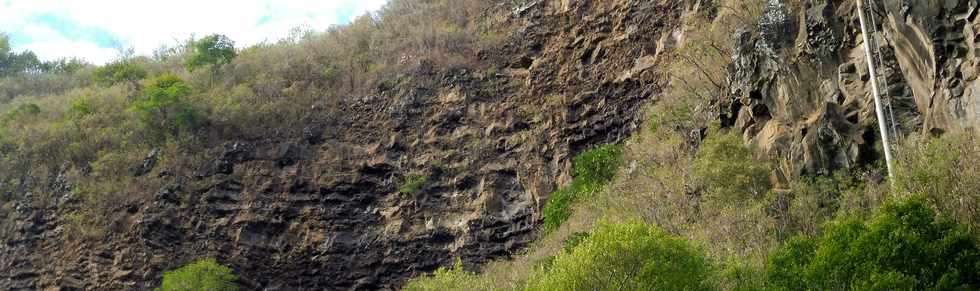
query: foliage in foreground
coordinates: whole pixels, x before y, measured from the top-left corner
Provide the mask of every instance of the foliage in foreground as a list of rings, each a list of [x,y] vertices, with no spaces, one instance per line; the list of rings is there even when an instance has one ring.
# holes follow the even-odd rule
[[[712,268],[704,255],[681,238],[674,237],[657,228],[638,221],[631,221],[623,223],[600,223],[592,233],[569,251],[558,254],[550,268],[533,277],[527,289],[532,290],[711,290],[716,288],[710,284]]]
[[[921,194],[942,213],[950,215],[968,227],[975,235],[980,233],[980,144],[975,133],[958,132],[946,134],[942,137],[928,140],[917,138],[910,139],[905,147],[900,151],[896,182],[901,190],[911,193]]]
[[[866,222],[855,219],[841,219],[832,225],[819,237],[795,237],[771,256],[767,271],[773,288],[779,290],[974,290],[980,288],[980,249],[966,230],[952,222],[939,219],[923,198],[911,198],[906,201],[889,203],[882,207],[878,215]]]
[[[474,285],[479,277],[475,274],[464,270],[461,261],[459,259],[452,268],[440,268],[432,274],[413,279],[402,289],[406,291],[432,291],[455,290],[483,290]]]
[[[616,172],[623,163],[622,155],[623,147],[619,145],[607,145],[583,153],[574,158],[574,178],[571,184],[556,191],[551,194],[543,210],[544,228],[546,232],[555,230],[572,215],[572,206],[577,200],[598,190],[614,178]]]
[[[239,289],[236,283],[237,277],[230,268],[221,265],[213,259],[203,259],[198,261],[165,273],[161,287],[157,288],[158,291],[236,291]]]

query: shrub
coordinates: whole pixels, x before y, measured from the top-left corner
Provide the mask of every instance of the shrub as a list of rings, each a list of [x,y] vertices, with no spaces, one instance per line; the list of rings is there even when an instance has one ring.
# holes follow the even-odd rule
[[[432,291],[455,290],[480,290],[478,282],[479,277],[475,274],[464,270],[461,261],[457,260],[455,264],[452,268],[440,268],[432,274],[427,276],[422,276],[409,281],[403,290],[408,291]]]
[[[65,114],[66,119],[71,120],[78,120],[94,113],[95,109],[89,100],[82,98],[78,98],[80,99],[73,100],[70,105]]]
[[[613,179],[617,171],[623,162],[622,155],[623,147],[619,145],[606,145],[583,153],[573,159],[574,178],[571,184],[556,191],[551,194],[543,210],[544,228],[547,233],[556,229],[572,215],[572,205],[583,196],[596,192]]]
[[[0,120],[0,125],[4,125],[12,121],[22,118],[36,116],[41,113],[41,108],[37,104],[31,103],[24,103],[19,105],[13,109],[4,114]]]
[[[921,194],[942,213],[949,213],[975,233],[980,233],[980,143],[977,142],[976,135],[971,133],[951,133],[939,138],[928,140],[917,138],[910,139],[907,146],[901,150],[897,165],[896,185],[905,192]]]
[[[693,173],[706,188],[709,199],[725,203],[739,202],[758,199],[770,190],[771,186],[769,178],[771,170],[768,164],[754,158],[751,150],[744,145],[740,137],[733,133],[711,135],[702,144],[693,165]]]
[[[866,185],[857,178],[860,172],[856,171],[841,170],[833,175],[824,176],[802,177],[790,182],[791,197],[786,206],[787,213],[779,215],[788,219],[792,231],[813,235],[817,234],[823,224],[840,214],[847,215],[853,214],[860,215],[867,215],[866,211],[874,206],[870,203]],[[862,196],[858,201],[852,198],[856,196]]]
[[[404,184],[399,188],[399,193],[404,194],[412,195],[416,194],[421,191],[428,179],[428,177],[422,174],[418,173],[412,173],[406,177]]]
[[[176,136],[182,131],[197,128],[202,122],[201,117],[192,106],[184,101],[185,97],[190,94],[192,88],[176,75],[163,75],[152,80],[147,87],[145,97],[132,103],[132,108],[151,131],[158,138],[162,135],[168,134]]]
[[[600,223],[592,233],[570,251],[559,254],[550,268],[532,277],[527,290],[707,290],[716,289],[710,282],[712,268],[706,258],[696,249],[680,238],[673,237],[657,228],[638,221],[630,221],[622,223]]]
[[[233,273],[231,269],[219,264],[213,259],[203,259],[164,274],[162,285],[156,290],[161,291],[233,291],[239,289],[235,282],[238,278]]]
[[[103,86],[111,86],[120,83],[135,83],[147,77],[147,72],[138,64],[130,60],[124,60],[111,63],[97,69],[93,73],[93,82]]]
[[[575,157],[573,163],[575,177],[586,182],[603,183],[610,181],[615,177],[616,172],[623,163],[622,156],[623,150],[623,146],[619,145],[606,145],[583,153]]]
[[[927,290],[967,290],[980,288],[980,250],[972,237],[960,226],[937,218],[924,199],[913,197],[905,201],[888,203],[868,223],[851,218],[843,218],[828,226],[824,234],[818,237],[795,237],[771,255],[767,268],[767,273],[773,288],[779,290],[889,290],[900,285],[904,289]]]

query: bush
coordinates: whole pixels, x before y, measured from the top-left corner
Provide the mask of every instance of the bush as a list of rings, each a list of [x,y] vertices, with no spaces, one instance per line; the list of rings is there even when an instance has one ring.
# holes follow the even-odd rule
[[[152,134],[159,139],[163,135],[169,134],[176,137],[181,131],[197,128],[202,122],[202,118],[192,106],[184,101],[185,97],[191,93],[192,88],[176,75],[163,75],[150,81],[146,89],[145,97],[132,103],[132,109],[139,115],[145,126],[149,128]]]
[[[673,237],[659,229],[638,221],[631,221],[623,223],[600,223],[592,233],[570,251],[559,254],[550,268],[532,277],[527,290],[708,290],[717,289],[710,282],[712,268],[706,258],[696,249],[680,238]]]
[[[41,108],[37,104],[31,103],[25,103],[19,105],[13,109],[4,114],[0,120],[0,125],[5,125],[10,122],[23,118],[36,116],[41,113]]]
[[[976,135],[971,133],[951,133],[939,138],[928,140],[917,138],[910,139],[907,146],[901,150],[897,165],[896,186],[908,193],[921,194],[942,213],[948,213],[965,225],[975,234],[980,233],[980,143],[977,142]]]
[[[404,194],[412,195],[416,194],[421,191],[428,179],[428,177],[422,174],[416,173],[412,173],[406,177],[404,184],[399,188],[399,193]]]
[[[116,84],[125,82],[134,84],[147,77],[147,72],[138,64],[130,60],[124,60],[111,63],[97,69],[93,73],[93,82],[103,86],[111,86]]]
[[[724,203],[734,203],[758,199],[770,190],[771,186],[769,178],[771,171],[768,164],[758,160],[753,157],[752,151],[744,145],[740,137],[733,133],[711,135],[703,142],[693,165],[693,173],[700,181],[706,189],[709,199]]]
[[[427,276],[422,276],[409,281],[403,290],[408,291],[432,291],[455,290],[480,290],[477,282],[479,278],[475,273],[468,272],[463,269],[461,260],[457,260],[455,264],[452,268],[440,268],[431,275]]]
[[[790,182],[790,195],[783,197],[777,194],[774,208],[784,208],[785,213],[777,213],[778,217],[786,219],[788,230],[795,234],[801,233],[812,235],[818,234],[822,225],[837,215],[869,215],[868,210],[879,204],[871,201],[875,198],[868,194],[868,187],[858,178],[861,172],[855,171],[841,170],[833,175],[823,176],[805,176]],[[778,199],[788,199],[788,201],[782,201]],[[853,199],[857,196],[861,199]]]
[[[213,259],[203,259],[164,274],[163,281],[160,287],[156,289],[159,291],[234,291],[239,289],[235,282],[238,278],[233,273],[231,269],[219,264]]]
[[[544,228],[547,233],[556,229],[572,215],[572,205],[583,196],[596,192],[613,179],[617,171],[623,164],[622,152],[624,148],[620,145],[607,145],[583,153],[573,159],[574,170],[574,178],[571,184],[556,191],[551,194],[543,210]]]
[[[923,290],[975,290],[980,287],[980,250],[971,236],[961,227],[950,222],[938,219],[923,198],[914,197],[905,201],[887,203],[875,217],[866,223],[852,218],[838,220],[827,228],[824,234],[818,237],[795,237],[771,255],[767,268],[767,273],[773,288],[779,290],[889,290],[893,288]]]
[[[92,114],[96,111],[90,101],[84,98],[80,98],[72,101],[69,107],[65,113],[65,118],[68,120],[78,120]]]

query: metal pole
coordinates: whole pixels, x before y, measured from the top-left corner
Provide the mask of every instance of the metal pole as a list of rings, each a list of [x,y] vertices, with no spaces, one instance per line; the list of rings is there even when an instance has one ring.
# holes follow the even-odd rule
[[[859,19],[864,40],[864,44],[870,76],[870,81],[875,104],[881,138],[890,182],[894,185],[894,179],[891,149],[887,127],[885,124],[886,120],[882,107],[882,103],[880,98],[876,71],[871,45],[871,40],[868,32],[866,26],[863,4],[863,0],[856,0],[858,9]]]

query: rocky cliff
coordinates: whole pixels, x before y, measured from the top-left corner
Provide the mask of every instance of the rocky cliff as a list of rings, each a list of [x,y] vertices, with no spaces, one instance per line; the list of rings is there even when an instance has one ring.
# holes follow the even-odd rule
[[[537,2],[506,12],[508,39],[500,49],[479,53],[483,61],[493,64],[493,69],[485,71],[436,68],[422,61],[404,76],[411,81],[378,89],[372,94],[343,99],[338,115],[310,115],[299,134],[229,142],[202,155],[210,158],[205,167],[189,173],[156,168],[153,154],[133,172],[138,175],[162,175],[165,185],[119,207],[109,235],[97,240],[73,240],[64,235],[68,214],[78,207],[69,194],[70,181],[52,181],[62,198],[48,206],[37,206],[26,198],[4,207],[6,225],[0,233],[0,290],[149,290],[158,284],[163,272],[201,257],[214,257],[235,270],[246,289],[285,290],[355,290],[394,289],[414,276],[460,259],[470,266],[505,257],[524,248],[533,237],[540,218],[539,210],[550,192],[569,177],[571,155],[596,145],[620,141],[638,126],[641,106],[658,92],[662,78],[656,66],[657,41],[678,19],[676,3],[639,1]],[[418,185],[410,191],[399,188],[413,179]]]
[[[230,141],[207,152],[207,166],[188,173],[154,168],[153,155],[133,174],[161,176],[165,185],[120,206],[110,234],[98,240],[74,240],[64,235],[68,214],[79,206],[67,195],[72,182],[51,178],[52,189],[62,189],[55,204],[37,205],[25,198],[0,207],[0,290],[147,290],[157,285],[164,271],[201,257],[214,257],[235,270],[247,290],[350,290],[395,289],[412,277],[460,259],[471,267],[521,251],[534,237],[542,206],[552,189],[570,180],[570,157],[595,145],[624,140],[642,121],[641,107],[658,96],[667,79],[661,66],[675,41],[684,34],[684,14],[697,9],[712,9],[708,2],[655,0],[531,1],[501,13],[509,35],[503,46],[480,53],[481,61],[495,65],[489,71],[435,68],[422,62],[404,76],[412,81],[378,88],[373,93],[344,99],[337,114],[309,116],[301,131],[263,139]],[[867,87],[868,75],[853,1],[814,0],[797,7],[770,0],[761,23],[733,36],[734,46],[727,87],[713,102],[719,124],[742,132],[746,139],[780,162],[778,172],[785,177],[865,165],[878,160],[876,120]],[[977,79],[980,27],[976,0],[923,1],[877,1],[889,88],[902,132],[938,133],[974,127],[980,119],[980,83]],[[409,181],[419,182],[410,192],[400,188]]]
[[[820,1],[807,1],[806,7],[795,11],[778,1],[768,1],[766,12],[757,34],[745,32],[735,36],[733,63],[730,69],[730,94],[720,102],[720,119],[723,124],[743,132],[745,137],[780,162],[778,172],[785,177],[808,173],[815,174],[870,164],[880,159],[880,141],[869,82],[869,76],[855,1]],[[946,131],[976,128],[977,123],[977,68],[977,32],[980,27],[977,1],[865,1],[874,8],[879,34],[875,35],[881,45],[884,67],[879,69],[887,81],[886,98],[892,104],[899,135],[914,133],[941,134]]]

